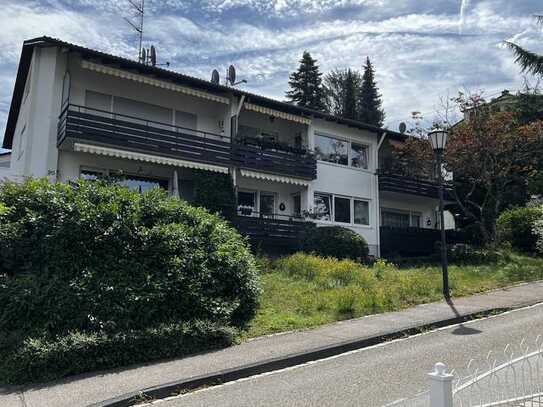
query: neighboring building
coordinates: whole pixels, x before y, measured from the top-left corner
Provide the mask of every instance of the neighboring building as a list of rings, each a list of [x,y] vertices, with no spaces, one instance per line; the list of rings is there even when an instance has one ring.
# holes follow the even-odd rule
[[[52,181],[67,181],[82,177],[96,177],[122,171],[128,185],[142,189],[158,185],[189,200],[193,197],[194,169],[230,174],[237,192],[240,231],[256,238],[270,238],[293,243],[304,222],[314,222],[318,225],[341,225],[356,231],[368,241],[372,255],[380,254],[380,230],[409,230],[415,241],[418,230],[435,237],[437,197],[437,186],[431,182],[412,180],[389,173],[378,174],[379,147],[385,143],[406,140],[404,135],[358,122],[296,106],[225,86],[114,56],[47,37],[42,37],[24,42],[3,147],[11,150],[11,171],[26,176],[48,177]]]

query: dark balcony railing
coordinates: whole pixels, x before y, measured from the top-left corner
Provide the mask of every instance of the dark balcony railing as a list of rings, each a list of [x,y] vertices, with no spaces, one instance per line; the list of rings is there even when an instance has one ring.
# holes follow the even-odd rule
[[[378,170],[379,184],[379,190],[384,191],[401,193],[434,198],[438,200],[439,187],[437,183],[429,180],[418,179],[409,177],[388,171],[384,170]],[[448,192],[451,189],[445,184],[445,199],[451,199],[451,198]]]
[[[316,161],[310,155],[279,151],[232,143],[230,138],[217,134],[172,125],[72,104],[67,104],[59,117],[57,146],[61,146],[66,138],[108,145],[124,149],[199,162],[251,169],[277,174],[312,179],[316,178]]]
[[[251,216],[247,216],[237,215],[232,221],[233,225],[244,235],[248,237],[254,245],[262,245],[268,248],[280,248],[284,251],[289,251],[293,252],[300,249],[300,243],[305,233],[312,228],[315,227],[314,223],[306,221],[302,218],[292,215],[260,214],[253,212]]]
[[[110,145],[126,149],[139,151],[164,156],[214,164],[232,165],[230,140],[218,134],[190,129],[137,118],[71,104],[65,108],[60,117],[59,124],[58,145],[60,146],[66,138],[70,138]]]
[[[414,228],[416,227],[403,228],[380,226],[380,233],[381,256],[390,258],[400,256],[404,257],[423,256],[428,256],[436,253],[436,246],[440,241],[440,230],[436,229]],[[446,230],[447,240],[447,244],[465,243],[465,235],[461,232],[453,230]]]

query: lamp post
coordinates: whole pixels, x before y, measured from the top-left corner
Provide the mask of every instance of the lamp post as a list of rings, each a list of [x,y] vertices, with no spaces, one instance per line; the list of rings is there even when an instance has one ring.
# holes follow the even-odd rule
[[[438,182],[439,186],[439,206],[440,218],[441,240],[441,259],[443,283],[443,294],[446,300],[450,298],[448,271],[447,249],[446,242],[446,237],[444,221],[444,192],[442,168],[443,154],[447,142],[448,132],[442,129],[438,129],[433,131],[428,134],[431,144],[436,156]]]

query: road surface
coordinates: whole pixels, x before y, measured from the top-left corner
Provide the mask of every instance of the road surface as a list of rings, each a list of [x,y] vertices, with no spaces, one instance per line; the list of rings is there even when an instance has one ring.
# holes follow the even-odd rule
[[[539,334],[543,334],[543,305],[538,305],[508,313],[391,342],[374,347],[348,353],[324,360],[209,388],[162,401],[160,407],[203,406],[252,406],[380,406],[404,397],[408,397],[427,390],[428,384],[427,374],[436,362],[441,361],[464,376],[467,364],[473,357],[482,368],[486,365],[485,359],[489,351],[500,355],[507,344],[518,346],[523,338],[532,343]]]

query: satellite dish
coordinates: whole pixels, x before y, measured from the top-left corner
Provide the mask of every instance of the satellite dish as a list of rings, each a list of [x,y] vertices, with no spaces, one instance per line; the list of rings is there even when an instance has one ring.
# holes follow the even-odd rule
[[[145,48],[142,48],[141,53],[141,61],[142,63],[146,63],[147,57]]]
[[[218,70],[216,69],[215,68],[212,72],[211,81],[214,84],[219,84],[220,79]]]
[[[155,47],[152,45],[150,49],[150,61],[152,66],[156,66],[157,60],[157,56]]]
[[[234,85],[236,78],[236,71],[234,66],[232,65],[230,65],[228,69],[228,79],[231,85]]]
[[[406,124],[405,122],[401,122],[399,125],[399,130],[401,134],[403,134],[406,132],[407,126],[406,128]]]

